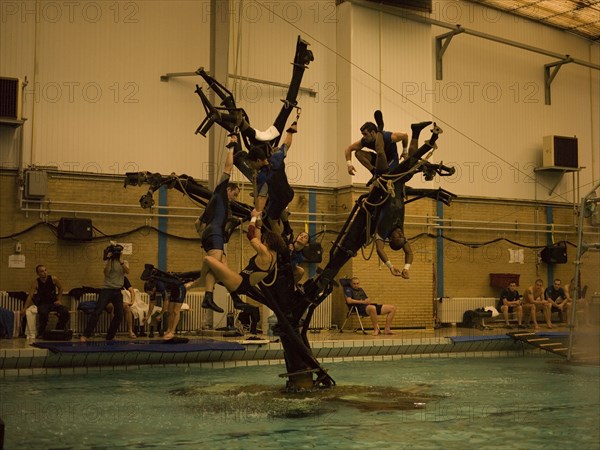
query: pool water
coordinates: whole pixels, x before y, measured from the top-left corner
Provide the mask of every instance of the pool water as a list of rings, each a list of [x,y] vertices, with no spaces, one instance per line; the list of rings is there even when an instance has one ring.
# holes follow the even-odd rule
[[[5,449],[124,449],[128,448],[185,449],[313,448],[508,449],[600,449],[600,368],[576,366],[548,358],[513,358],[415,359],[381,362],[350,362],[325,365],[339,386],[323,394],[302,395],[281,393],[285,381],[277,376],[285,371],[283,365],[214,370],[195,368],[153,368],[82,375],[4,378],[0,387],[1,417],[5,423]]]

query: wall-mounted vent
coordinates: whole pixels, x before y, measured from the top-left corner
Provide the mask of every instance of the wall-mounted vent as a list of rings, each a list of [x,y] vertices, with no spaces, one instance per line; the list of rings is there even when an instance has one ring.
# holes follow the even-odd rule
[[[22,116],[21,106],[22,106],[21,98],[22,92],[22,81],[16,78],[0,77],[0,119],[21,120]]]

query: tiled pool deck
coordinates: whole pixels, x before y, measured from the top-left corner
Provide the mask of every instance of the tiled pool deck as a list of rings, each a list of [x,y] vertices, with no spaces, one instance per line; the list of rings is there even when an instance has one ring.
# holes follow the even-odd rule
[[[516,342],[506,334],[509,330],[498,328],[483,330],[449,327],[429,330],[398,330],[387,336],[375,336],[349,332],[340,333],[336,330],[309,333],[309,340],[315,356],[323,364],[354,360],[369,361],[409,358],[441,358],[501,356],[523,356],[560,357],[535,348],[521,342]],[[0,340],[0,377],[65,374],[131,370],[136,370],[144,367],[185,366],[195,366],[203,368],[223,368],[261,365],[284,364],[282,345],[278,342],[259,344],[244,344],[245,349],[240,351],[144,352],[146,351],[113,352],[53,353],[49,350],[33,347],[24,339]],[[211,335],[212,339],[241,342],[242,337],[228,338]],[[468,337],[463,342],[455,342],[452,338],[457,336]],[[566,332],[567,328],[561,327],[551,332]],[[184,336],[194,340],[202,336]],[[597,330],[592,331],[597,339]]]

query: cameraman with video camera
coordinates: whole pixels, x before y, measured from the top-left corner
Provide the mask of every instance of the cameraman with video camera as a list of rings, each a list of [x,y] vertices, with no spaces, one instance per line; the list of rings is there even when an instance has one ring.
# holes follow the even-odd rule
[[[123,260],[123,246],[111,241],[110,245],[105,249],[103,258],[106,262],[104,268],[104,284],[99,294],[96,307],[89,317],[84,333],[80,338],[80,342],[87,342],[94,332],[100,315],[108,303],[112,303],[114,308],[114,315],[111,321],[109,329],[106,336],[107,341],[113,340],[120,325],[123,318],[123,299],[121,290],[124,285],[124,276],[129,273],[129,267],[127,261]]]

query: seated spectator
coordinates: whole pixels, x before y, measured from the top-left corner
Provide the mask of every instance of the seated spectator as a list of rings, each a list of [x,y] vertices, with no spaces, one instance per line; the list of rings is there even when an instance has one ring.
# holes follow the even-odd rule
[[[504,289],[501,293],[497,308],[503,312],[505,323],[505,327],[509,329],[513,329],[509,322],[509,314],[516,310],[518,323],[518,328],[527,328],[522,324],[523,312],[522,303],[520,299],[521,297],[517,290],[517,286],[515,282],[511,282],[508,287]]]
[[[139,299],[139,291],[132,286],[128,278],[124,276],[123,297],[123,310],[125,319],[127,324],[129,337],[133,339],[137,338],[133,328],[134,318],[137,318],[141,325],[147,312],[148,305]]]
[[[550,309],[551,305],[544,297],[543,279],[537,279],[534,284],[527,289],[525,293],[525,301],[524,305],[525,309],[530,311],[530,318],[532,319],[535,330],[539,330],[539,326],[537,322],[537,311],[543,311],[544,317],[548,328],[553,328],[550,315],[551,315]]]
[[[553,285],[547,288],[544,293],[545,298],[551,305],[551,312],[559,312],[562,322],[564,319],[561,313],[566,312],[567,316],[568,317],[572,303],[572,301],[568,294],[561,286],[561,280],[557,278],[553,280]]]
[[[27,339],[34,339],[42,336],[46,328],[50,312],[55,311],[58,315],[58,322],[55,329],[61,330],[65,330],[69,321],[69,310],[60,301],[62,295],[63,289],[61,284],[57,277],[49,275],[47,269],[44,265],[40,264],[36,268],[37,277],[32,284],[22,312],[27,316]],[[36,313],[38,316],[38,325],[36,330]]]
[[[360,282],[357,277],[353,277],[351,281],[351,296],[346,296],[346,303],[348,304],[357,306],[359,314],[370,317],[372,322],[375,336],[380,334],[380,329],[378,323],[378,315],[386,315],[386,321],[384,330],[384,334],[388,335],[393,334],[391,330],[391,326],[396,310],[396,306],[387,304],[380,304],[372,303],[364,291],[360,286]]]
[[[149,303],[148,312],[143,321],[149,325],[149,336],[150,338],[154,337],[154,328],[157,327],[160,337],[163,337],[168,325],[168,318],[169,300],[166,288],[163,282],[152,279],[145,282],[144,287],[145,292],[149,295]]]
[[[188,289],[194,286],[198,282],[196,280],[185,284],[173,285],[169,285],[168,326],[164,336],[164,340],[171,340],[174,338],[180,318],[182,309]]]

